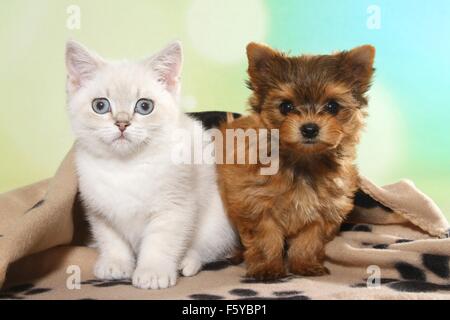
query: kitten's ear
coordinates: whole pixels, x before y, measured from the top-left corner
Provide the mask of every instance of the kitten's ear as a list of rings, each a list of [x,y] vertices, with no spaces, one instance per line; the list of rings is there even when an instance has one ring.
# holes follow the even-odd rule
[[[264,73],[273,58],[280,56],[280,53],[266,45],[252,42],[247,45],[246,51],[247,49],[248,65],[249,63],[248,71],[250,78],[256,78],[262,74],[260,73]]]
[[[368,90],[374,71],[373,65],[376,51],[374,47],[370,45],[365,45],[353,49],[353,50],[344,53],[344,62],[347,68],[350,68],[349,72],[350,71],[358,81],[361,85],[363,93]]]
[[[165,85],[168,91],[175,95],[179,94],[180,83],[181,69],[182,71],[183,56],[181,43],[178,41],[174,41],[176,42],[171,43],[158,53],[152,56],[147,62],[155,73],[157,74],[158,80]]]
[[[93,78],[93,77],[100,67],[104,65],[105,61],[101,57],[95,53],[91,52],[86,48],[82,45],[72,40],[69,40],[66,45],[66,66],[68,74],[68,81],[67,86],[70,91],[74,91],[78,89],[86,81]]]

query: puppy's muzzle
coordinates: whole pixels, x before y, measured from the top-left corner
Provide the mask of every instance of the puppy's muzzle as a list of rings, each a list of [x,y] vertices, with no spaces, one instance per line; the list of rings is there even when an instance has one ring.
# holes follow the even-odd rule
[[[318,136],[320,129],[318,125],[314,123],[309,123],[305,124],[300,127],[300,131],[303,137],[309,140],[312,139],[316,138]]]

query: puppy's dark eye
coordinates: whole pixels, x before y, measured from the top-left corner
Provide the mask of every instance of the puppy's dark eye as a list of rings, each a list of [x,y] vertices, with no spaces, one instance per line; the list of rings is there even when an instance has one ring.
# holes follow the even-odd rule
[[[92,103],[92,108],[94,111],[95,112],[99,114],[105,114],[111,111],[111,109],[110,102],[105,98],[96,98],[98,99],[94,99]]]
[[[280,112],[284,115],[286,115],[291,112],[295,109],[294,105],[289,101],[285,101],[281,103],[279,107],[280,108]]]
[[[335,115],[339,112],[340,108],[340,104],[335,101],[329,101],[325,106],[325,111],[330,114]]]

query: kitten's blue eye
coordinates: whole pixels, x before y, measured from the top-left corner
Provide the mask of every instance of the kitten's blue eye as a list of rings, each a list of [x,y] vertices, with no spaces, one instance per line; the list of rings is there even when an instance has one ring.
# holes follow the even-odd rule
[[[153,110],[154,108],[154,104],[152,100],[148,99],[141,99],[136,103],[135,112],[140,114],[142,115],[146,115],[150,114]]]
[[[110,102],[105,98],[96,98],[98,99],[94,99],[92,103],[92,108],[94,111],[95,112],[99,114],[105,114],[111,111],[111,109]]]

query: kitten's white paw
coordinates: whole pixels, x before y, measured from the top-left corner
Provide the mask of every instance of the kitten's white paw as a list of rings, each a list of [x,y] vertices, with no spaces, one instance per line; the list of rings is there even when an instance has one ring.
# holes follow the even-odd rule
[[[188,277],[196,275],[200,270],[202,266],[201,262],[197,259],[190,257],[185,257],[182,261],[180,265],[180,269],[182,273],[183,276]]]
[[[133,286],[143,289],[164,289],[175,285],[177,278],[177,272],[175,271],[161,270],[155,269],[151,268],[140,268],[136,269],[133,275],[132,282]]]
[[[100,257],[97,261],[94,268],[94,274],[96,278],[105,280],[109,280],[130,279],[133,273],[134,263],[129,261],[109,258]]]

